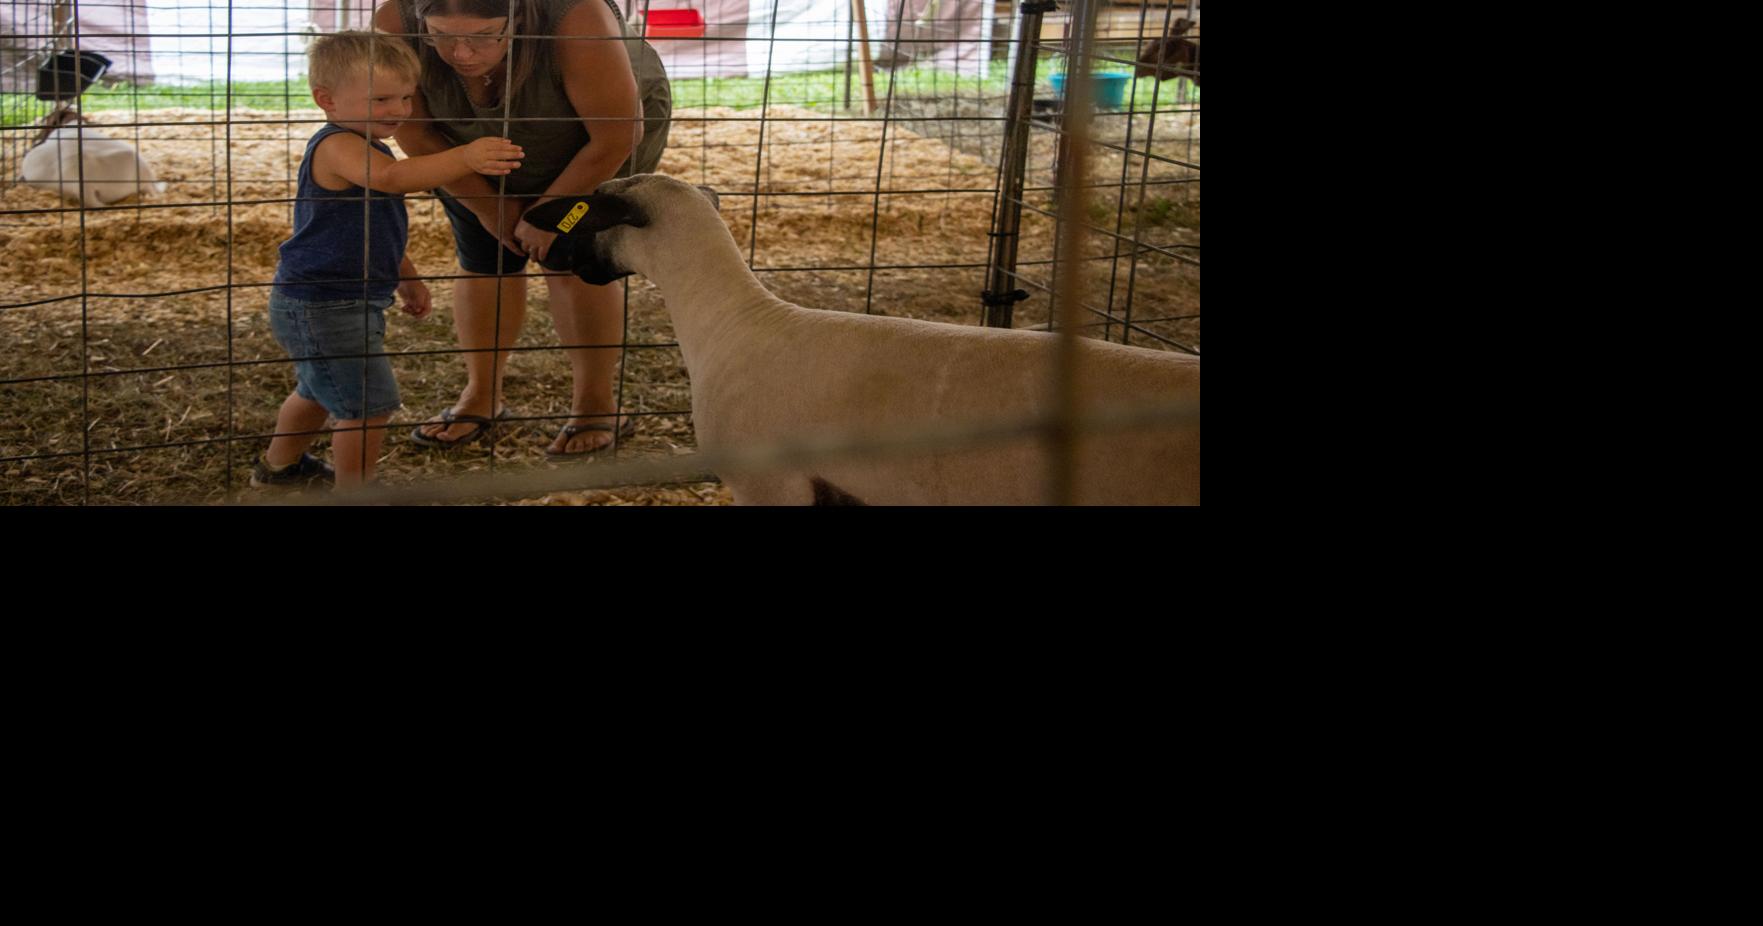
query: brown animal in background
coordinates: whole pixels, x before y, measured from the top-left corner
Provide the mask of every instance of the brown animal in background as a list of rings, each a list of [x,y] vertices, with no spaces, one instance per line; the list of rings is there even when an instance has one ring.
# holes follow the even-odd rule
[[[1199,42],[1182,37],[1193,24],[1187,18],[1181,18],[1172,23],[1165,36],[1149,44],[1138,58],[1134,74],[1139,77],[1155,77],[1159,80],[1165,80],[1177,76],[1189,76],[1196,86],[1200,86]],[[1177,68],[1193,73],[1178,75]]]
[[[42,128],[33,139],[29,147],[34,148],[45,142],[53,131],[64,126],[82,121],[80,116],[70,104],[61,104],[43,119]]]

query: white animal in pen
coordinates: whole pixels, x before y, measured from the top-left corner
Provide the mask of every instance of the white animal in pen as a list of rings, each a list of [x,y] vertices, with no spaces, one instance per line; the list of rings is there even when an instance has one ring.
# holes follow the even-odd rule
[[[589,282],[604,283],[635,271],[655,282],[667,303],[691,381],[694,424],[699,442],[706,449],[785,441],[816,435],[904,436],[933,422],[999,421],[1047,411],[1058,339],[1047,334],[803,308],[774,297],[748,269],[708,190],[652,173],[604,184],[590,197],[557,200],[527,215],[536,226],[564,230],[544,263],[554,269],[572,269]],[[804,471],[726,477],[737,504],[1034,504],[1046,501],[1047,447],[1039,438],[1022,438],[1008,443],[914,456],[831,461]],[[1198,420],[1150,429],[1085,434],[1077,442],[1074,500],[1083,504],[1199,504],[1200,445]],[[1077,353],[1078,403],[1084,409],[1186,400],[1198,407],[1201,366],[1197,357],[1080,338]]]
[[[69,203],[79,203],[88,208],[111,204],[131,196],[148,193],[163,193],[167,186],[158,180],[153,168],[129,142],[110,137],[95,127],[79,124],[78,117],[69,113],[72,123],[52,128],[41,142],[26,153],[21,169],[21,181],[30,186],[57,192]]]

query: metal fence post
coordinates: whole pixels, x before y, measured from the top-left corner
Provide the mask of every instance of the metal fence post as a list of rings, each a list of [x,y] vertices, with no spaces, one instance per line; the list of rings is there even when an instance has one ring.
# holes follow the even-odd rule
[[[1026,0],[1019,7],[1016,56],[1006,117],[996,205],[989,235],[991,242],[988,264],[988,286],[982,293],[984,326],[1010,328],[1012,323],[1014,304],[1028,297],[1027,291],[1014,286],[1025,170],[1027,158],[1028,129],[1034,89],[1036,54],[1043,14],[1057,9],[1055,0]]]

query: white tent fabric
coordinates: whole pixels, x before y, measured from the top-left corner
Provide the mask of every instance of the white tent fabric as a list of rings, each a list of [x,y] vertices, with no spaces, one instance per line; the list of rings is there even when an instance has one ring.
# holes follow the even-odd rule
[[[226,0],[200,5],[182,5],[176,0],[145,0],[152,38],[152,62],[160,83],[184,84],[207,81],[281,81],[305,74],[304,33],[312,31],[311,17],[306,4],[283,0],[231,0],[230,9]]]
[[[698,10],[706,24],[704,38],[650,38],[673,79],[728,76],[751,77],[844,67],[848,54],[856,58],[851,0],[618,0],[629,22],[639,30],[648,10]],[[989,59],[993,4],[988,0],[903,0],[867,0],[866,10],[874,57],[890,61],[897,33],[904,52],[921,65],[982,75]],[[354,0],[311,0],[313,26],[327,32],[348,21],[351,28],[365,28],[367,4]],[[935,40],[934,46],[914,41]]]
[[[107,76],[142,83],[152,82],[156,76],[150,54],[151,39],[146,36],[150,29],[147,0],[111,0],[103,5],[82,3],[79,7],[79,44],[81,49],[95,51],[110,59],[112,63]]]
[[[305,73],[304,34],[366,26],[373,5],[365,0],[221,0],[201,5],[185,5],[176,0],[96,0],[79,4],[82,45],[113,58],[112,76],[171,85],[210,81],[275,81],[296,78]],[[633,23],[639,24],[646,9],[697,9],[708,23],[704,39],[652,38],[672,78],[756,76],[840,68],[858,55],[850,0],[619,0]],[[991,54],[993,5],[989,0],[865,0],[871,53],[879,66],[904,63],[982,75]],[[42,51],[57,43],[39,36],[55,32],[56,16],[72,10],[69,2],[16,0],[0,7],[0,91],[33,92]]]
[[[107,75],[139,83],[184,84],[213,81],[279,81],[305,73],[303,33],[311,29],[306,5],[287,0],[233,0],[191,5],[172,0],[93,0],[78,4],[80,47],[100,52],[114,62]],[[14,0],[0,7],[0,91],[35,92],[37,67],[50,49],[71,47],[72,26],[55,27],[70,18],[74,5],[66,0],[35,2]]]
[[[35,94],[38,68],[54,50],[73,46],[70,20],[73,7],[70,2],[15,0],[0,8],[0,92]],[[155,74],[149,52],[147,0],[108,0],[80,4],[79,48],[100,53],[113,62],[106,76],[142,82],[153,80]]]
[[[651,38],[673,78],[741,76],[749,77],[844,67],[848,57],[860,59],[850,0],[624,0],[635,22],[648,10],[698,9],[707,24],[704,39]],[[873,58],[880,64],[910,60],[915,64],[982,76],[989,60],[994,7],[990,0],[865,0],[865,15]]]

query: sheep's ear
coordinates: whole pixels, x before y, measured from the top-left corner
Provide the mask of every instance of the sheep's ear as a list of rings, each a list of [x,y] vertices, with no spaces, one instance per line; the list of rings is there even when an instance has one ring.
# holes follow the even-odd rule
[[[647,216],[632,202],[614,194],[595,193],[587,196],[567,197],[556,199],[528,211],[523,218],[535,227],[565,235],[580,235],[589,234],[619,225],[642,227],[648,224]]]
[[[564,197],[534,207],[524,214],[523,218],[535,227],[554,232],[558,218],[565,214],[579,201],[586,197]]]
[[[720,209],[720,200],[719,196],[715,190],[707,186],[701,185],[697,185],[697,189],[710,201],[714,208]]]

